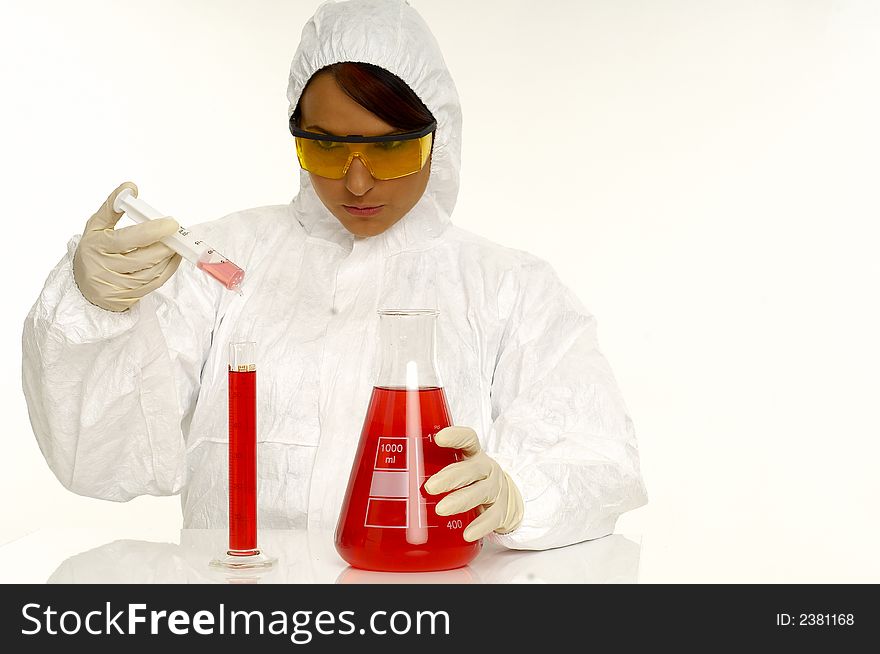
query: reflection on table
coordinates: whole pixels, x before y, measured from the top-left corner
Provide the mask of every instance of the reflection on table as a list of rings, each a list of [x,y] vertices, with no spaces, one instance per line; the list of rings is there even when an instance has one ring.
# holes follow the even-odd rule
[[[332,534],[297,530],[261,530],[259,536],[259,547],[279,560],[270,570],[228,571],[210,567],[208,562],[225,552],[227,534],[225,530],[181,530],[178,544],[130,540],[117,540],[65,559],[50,577],[48,583],[401,583],[634,583],[638,581],[640,550],[639,540],[616,534],[566,547],[542,551],[524,551],[508,550],[490,542],[485,543],[482,551],[470,565],[455,570],[427,573],[384,573],[359,570],[348,566],[334,551]]]

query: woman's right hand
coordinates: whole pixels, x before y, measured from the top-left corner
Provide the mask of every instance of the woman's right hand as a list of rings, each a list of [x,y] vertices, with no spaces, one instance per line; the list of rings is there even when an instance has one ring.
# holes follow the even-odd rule
[[[76,283],[84,297],[93,304],[110,311],[121,312],[127,310],[148,293],[163,285],[177,269],[182,257],[159,240],[175,233],[180,227],[173,218],[167,217],[116,229],[115,225],[123,214],[114,211],[113,206],[116,196],[127,187],[137,196],[137,187],[132,182],[125,182],[114,191],[87,223],[74,257],[73,270]]]

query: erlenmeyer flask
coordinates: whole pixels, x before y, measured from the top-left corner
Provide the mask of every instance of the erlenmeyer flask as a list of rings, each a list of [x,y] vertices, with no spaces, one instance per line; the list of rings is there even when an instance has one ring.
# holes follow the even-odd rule
[[[477,515],[476,509],[453,516],[437,516],[434,507],[444,495],[429,495],[422,487],[428,478],[446,466],[462,459],[461,451],[436,445],[434,435],[452,422],[435,359],[436,310],[402,311],[380,311],[380,370],[372,394],[336,530],[335,542],[337,551],[352,567],[390,572],[446,570],[466,565],[479,553],[481,541],[470,543],[463,539],[463,530]]]

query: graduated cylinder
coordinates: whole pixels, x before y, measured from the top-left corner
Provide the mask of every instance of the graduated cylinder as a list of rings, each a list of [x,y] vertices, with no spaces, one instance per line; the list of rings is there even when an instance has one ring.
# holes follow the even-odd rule
[[[257,554],[257,513],[256,408],[256,346],[254,342],[230,343],[228,377],[228,400],[229,468],[228,472],[229,494],[229,555],[250,556]]]

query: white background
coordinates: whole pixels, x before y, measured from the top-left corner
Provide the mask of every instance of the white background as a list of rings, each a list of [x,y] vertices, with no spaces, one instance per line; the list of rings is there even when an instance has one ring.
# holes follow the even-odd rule
[[[459,90],[464,116],[462,186],[453,222],[478,234],[548,259],[598,319],[600,344],[614,369],[637,429],[650,504],[621,518],[617,531],[642,535],[642,569],[646,579],[677,581],[880,581],[878,507],[880,331],[877,184],[880,167],[880,3],[808,0],[612,1],[410,0],[433,29]],[[179,498],[142,497],[121,505],[77,496],[59,485],[42,458],[30,427],[20,377],[22,324],[65,245],[119,182],[133,179],[148,202],[190,225],[244,208],[289,202],[298,190],[298,170],[286,126],[287,72],[302,29],[318,1],[79,1],[3,2],[0,18],[2,151],[0,158],[5,237],[2,406],[5,423],[0,461],[1,543],[43,527],[179,525]]]

